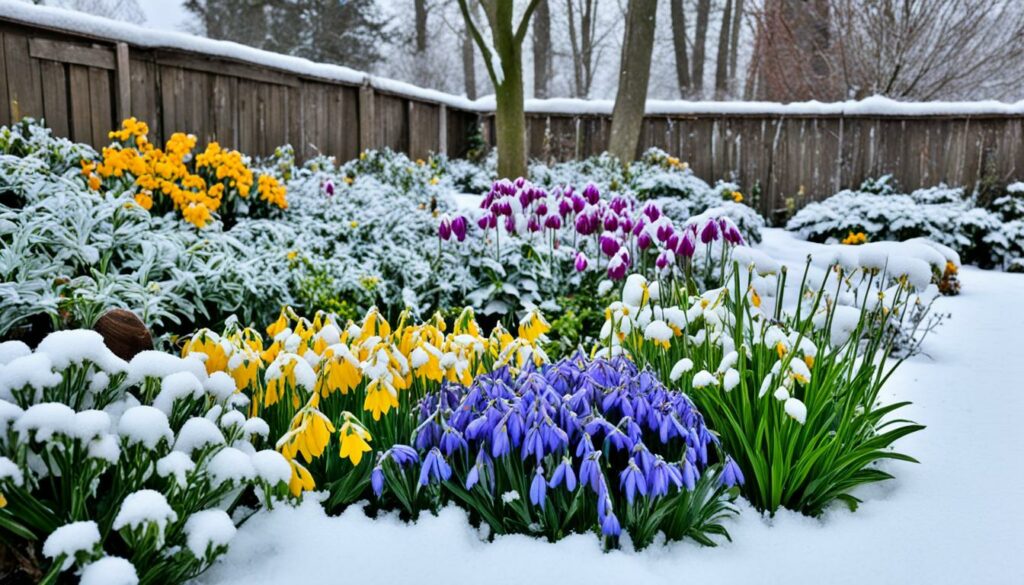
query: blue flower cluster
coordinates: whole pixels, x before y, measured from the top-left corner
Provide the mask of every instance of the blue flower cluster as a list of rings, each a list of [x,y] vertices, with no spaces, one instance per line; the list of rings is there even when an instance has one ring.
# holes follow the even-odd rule
[[[677,490],[692,490],[709,460],[709,445],[716,444],[701,415],[685,393],[667,389],[650,371],[641,371],[625,357],[591,360],[580,352],[555,364],[525,368],[515,377],[505,368],[477,377],[469,388],[450,383],[421,402],[414,443],[419,452],[426,452],[420,484],[451,480],[451,464],[463,461],[470,467],[464,479],[466,489],[495,489],[496,465],[504,458],[516,458],[529,475],[529,503],[544,509],[550,490],[561,489],[574,493],[577,488],[589,489],[596,498],[597,519],[604,535],[616,536],[622,531],[613,503],[624,499],[630,506],[638,496],[654,500]],[[729,487],[744,481],[740,469],[727,457],[718,481]]]

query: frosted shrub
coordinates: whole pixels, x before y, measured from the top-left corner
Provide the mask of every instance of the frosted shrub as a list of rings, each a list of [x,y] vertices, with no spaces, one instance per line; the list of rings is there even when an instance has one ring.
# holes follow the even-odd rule
[[[257,498],[267,505],[288,496],[288,464],[280,454],[255,449],[264,438],[247,431],[251,425],[245,414],[234,409],[247,403],[236,399],[234,381],[227,375],[228,388],[218,376],[208,376],[203,361],[144,351],[127,363],[109,352],[98,333],[86,330],[52,332],[32,353],[20,342],[0,343],[0,533],[8,544],[29,549],[26,558],[47,558],[50,566],[38,567],[43,583],[54,583],[65,572],[77,566],[84,582],[102,563],[131,568],[141,583],[181,583],[200,573],[224,552],[235,526],[220,509],[232,510],[243,498],[252,504]],[[106,560],[105,553],[122,557],[119,561]]]
[[[795,214],[786,227],[807,239],[820,242],[839,241],[851,234],[864,233],[869,241],[926,238],[955,252],[958,259],[984,267],[1008,268],[1015,259],[1024,255],[1024,226],[1021,222],[1024,198],[1014,183],[1007,189],[1007,194],[996,198],[988,208],[980,206],[976,196],[967,194],[964,190],[943,185],[914,191],[908,194],[899,194],[891,180],[867,182],[856,190],[844,190],[820,202],[811,203]]]

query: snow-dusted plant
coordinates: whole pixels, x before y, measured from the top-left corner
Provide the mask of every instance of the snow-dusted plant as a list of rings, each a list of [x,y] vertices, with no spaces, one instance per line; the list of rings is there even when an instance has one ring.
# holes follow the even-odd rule
[[[723,287],[696,294],[680,283],[650,282],[636,273],[627,279],[621,300],[609,306],[598,355],[628,354],[640,365],[652,367],[671,388],[681,389],[692,399],[740,467],[746,482],[742,491],[756,508],[773,513],[782,507],[817,516],[836,500],[855,508],[859,501],[851,491],[857,486],[892,477],[873,464],[884,459],[914,460],[890,448],[896,440],[924,427],[904,421],[882,421],[888,415],[908,403],[878,404],[880,387],[902,360],[886,363],[912,310],[928,310],[919,303],[917,291],[932,290],[929,267],[921,260],[860,249],[861,256],[820,254],[817,266],[809,260],[803,275],[791,279],[785,270],[770,270],[736,261]]]
[[[45,583],[54,583],[75,565],[83,570],[82,579],[105,552],[120,555],[133,567],[142,583],[182,583],[204,570],[224,551],[231,532],[205,510],[233,508],[243,499],[268,505],[288,496],[288,464],[278,452],[256,450],[263,437],[253,431],[261,420],[246,417],[247,398],[237,393],[235,381],[225,373],[207,374],[207,366],[198,354],[183,358],[154,351],[142,352],[126,363],[108,350],[99,334],[88,330],[67,330],[49,334],[34,351],[18,341],[0,343],[0,532],[8,544],[30,549],[24,558],[48,558],[52,564],[39,568]]]
[[[1024,255],[1024,224],[1019,213],[1024,206],[1013,184],[1004,196],[995,199],[990,207],[980,207],[977,196],[968,194],[963,189],[948,187],[944,184],[903,194],[898,192],[891,181],[869,181],[856,190],[844,190],[820,202],[810,203],[791,218],[786,227],[807,239],[819,242],[840,241],[852,233],[864,233],[869,241],[891,240],[900,241],[916,238],[926,238],[956,252],[963,261],[986,267],[1007,268],[1014,259]]]

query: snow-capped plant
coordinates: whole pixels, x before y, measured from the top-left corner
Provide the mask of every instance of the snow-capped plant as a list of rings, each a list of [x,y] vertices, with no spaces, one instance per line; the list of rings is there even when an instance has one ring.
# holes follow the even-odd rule
[[[54,583],[75,565],[82,570],[82,578],[97,572],[104,553],[120,554],[143,583],[182,583],[203,571],[225,550],[227,529],[207,529],[210,547],[184,546],[198,538],[188,526],[195,514],[213,508],[231,509],[244,498],[254,501],[253,491],[266,506],[288,496],[288,462],[278,453],[255,450],[264,438],[247,431],[252,420],[236,408],[246,407],[231,378],[208,375],[203,361],[149,351],[125,362],[109,351],[100,335],[87,329],[52,332],[33,352],[17,341],[0,343],[0,532],[7,545],[28,548],[25,558],[48,558],[52,564],[39,568],[43,583]],[[256,460],[263,474],[253,473]]]
[[[621,299],[609,306],[599,355],[629,354],[640,366],[650,367],[662,378],[688,394],[720,438],[722,447],[734,457],[747,481],[742,491],[756,508],[772,513],[783,507],[816,516],[836,500],[854,507],[859,501],[850,491],[857,486],[892,477],[872,464],[884,459],[914,460],[890,449],[896,440],[924,427],[882,419],[908,403],[879,404],[879,389],[901,360],[885,364],[913,310],[926,310],[915,291],[933,288],[927,263],[901,260],[872,251],[855,258],[825,259],[823,270],[809,263],[796,284],[783,271],[768,274],[736,262],[723,287],[695,294],[685,287],[663,281],[650,283],[637,273],[628,278]]]
[[[976,196],[966,194],[963,189],[941,185],[904,194],[898,193],[891,181],[874,182],[868,181],[859,190],[844,190],[820,202],[810,203],[791,218],[786,227],[807,239],[818,242],[839,241],[853,233],[865,233],[868,241],[890,240],[901,241],[916,238],[925,238],[954,250],[965,262],[987,267],[1007,268],[1014,259],[1024,255],[1024,224],[1021,213],[1024,207],[1023,199],[1012,184],[1006,195],[996,198],[989,208],[979,206]]]

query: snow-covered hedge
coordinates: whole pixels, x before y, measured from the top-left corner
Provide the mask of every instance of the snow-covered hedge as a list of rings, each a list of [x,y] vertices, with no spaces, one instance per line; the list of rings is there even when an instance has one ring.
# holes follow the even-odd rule
[[[1006,269],[1021,263],[1024,256],[1024,184],[1017,183],[1010,186],[1005,194],[997,198],[987,207],[980,206],[976,195],[969,195],[962,189],[941,185],[904,194],[898,192],[888,177],[879,180],[865,182],[858,190],[844,190],[820,202],[811,203],[795,214],[786,227],[807,239],[820,242],[843,239],[850,234],[864,233],[869,241],[884,240],[904,240],[923,237],[954,250],[964,262]]]
[[[135,577],[124,582],[181,583],[200,573],[225,551],[235,531],[235,521],[229,515],[244,495],[250,505],[259,501],[266,505],[288,496],[291,469],[287,460],[275,451],[257,449],[266,439],[267,423],[247,416],[248,398],[236,392],[236,382],[224,372],[208,374],[208,366],[197,356],[182,358],[154,351],[142,352],[126,363],[109,351],[100,335],[87,329],[53,332],[33,351],[19,341],[0,343],[0,533],[6,545],[21,551],[22,558],[38,560],[42,583],[56,583],[62,573],[76,567],[84,580],[101,578],[114,564],[122,574]]]

